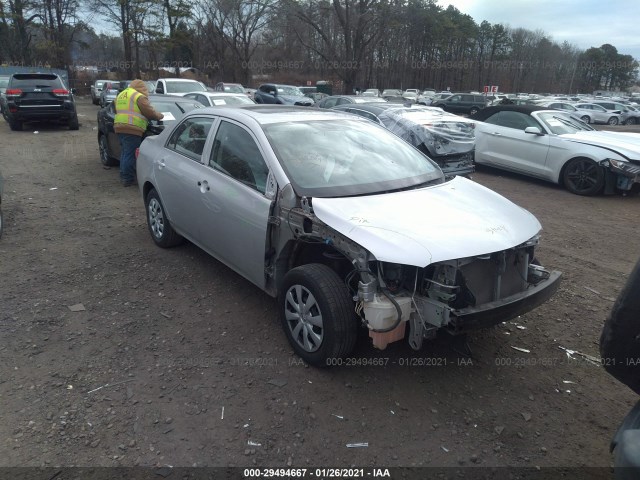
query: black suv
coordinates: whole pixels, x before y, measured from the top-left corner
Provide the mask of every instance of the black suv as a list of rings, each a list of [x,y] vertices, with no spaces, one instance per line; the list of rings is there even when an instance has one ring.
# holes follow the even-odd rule
[[[79,126],[77,113],[73,95],[64,85],[61,78],[57,74],[39,73],[17,73],[10,76],[5,94],[6,98],[6,108],[7,120],[12,130],[22,130],[23,122],[38,121],[53,121],[67,123],[70,130],[78,130]]]
[[[452,113],[473,115],[483,108],[486,107],[488,102],[485,96],[477,94],[459,94],[454,94],[444,99],[433,102],[432,106],[439,107],[448,112]]]

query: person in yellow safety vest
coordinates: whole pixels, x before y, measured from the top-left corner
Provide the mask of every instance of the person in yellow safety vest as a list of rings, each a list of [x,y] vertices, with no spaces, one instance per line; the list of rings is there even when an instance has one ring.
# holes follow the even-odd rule
[[[118,95],[115,102],[116,113],[114,121],[114,130],[118,136],[121,147],[120,168],[120,176],[123,186],[137,185],[135,159],[135,151],[141,145],[149,120],[162,120],[163,114],[156,111],[151,105],[148,99],[148,90],[144,81],[137,79],[131,82],[129,86]]]

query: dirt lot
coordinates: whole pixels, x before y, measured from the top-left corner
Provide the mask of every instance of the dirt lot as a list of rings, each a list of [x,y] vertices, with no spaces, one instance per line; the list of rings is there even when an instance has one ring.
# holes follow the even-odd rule
[[[5,178],[5,233],[0,242],[0,398],[3,420],[0,424],[0,466],[283,466],[316,467],[379,466],[415,466],[610,467],[609,442],[618,424],[636,400],[632,392],[580,356],[570,359],[560,346],[597,357],[599,332],[613,302],[639,254],[640,196],[579,198],[554,185],[485,168],[473,178],[535,213],[545,230],[537,256],[543,265],[565,272],[558,295],[537,310],[510,323],[467,337],[474,358],[468,360],[445,338],[427,344],[419,353],[402,343],[377,352],[363,337],[353,357],[361,359],[379,358],[386,366],[346,366],[322,370],[303,366],[293,354],[277,321],[275,302],[241,277],[190,244],[169,250],[158,249],[149,238],[139,191],[119,185],[117,169],[104,170],[99,162],[95,128],[97,108],[85,100],[80,102],[81,130],[40,126],[13,133],[5,122],[0,123],[0,167]],[[346,444],[368,442],[368,447],[347,449]],[[425,365],[407,367],[408,359]],[[85,310],[71,311],[79,303]]]

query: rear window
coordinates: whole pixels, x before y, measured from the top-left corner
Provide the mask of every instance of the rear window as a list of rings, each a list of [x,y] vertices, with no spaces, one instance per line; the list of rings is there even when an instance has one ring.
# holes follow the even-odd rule
[[[197,82],[179,81],[166,81],[166,93],[185,93],[197,91],[206,91],[206,88],[201,84]]]
[[[14,74],[11,79],[10,82],[12,88],[21,88],[23,89],[28,88],[64,88],[61,80],[58,76],[49,74]]]

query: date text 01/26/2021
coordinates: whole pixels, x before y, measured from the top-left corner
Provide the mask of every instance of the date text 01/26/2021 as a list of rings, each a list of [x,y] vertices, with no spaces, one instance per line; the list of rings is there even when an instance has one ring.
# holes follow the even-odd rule
[[[473,360],[470,358],[457,358],[454,360],[447,359],[446,357],[404,357],[396,358],[392,360],[388,357],[374,357],[372,358],[329,358],[325,361],[327,366],[360,367],[365,366],[379,366],[396,365],[402,367],[443,367],[448,365],[467,366],[473,366]]]
[[[304,478],[306,477],[319,479],[334,478],[392,478],[389,469],[383,468],[247,468],[243,470],[243,478],[249,479],[252,478]]]

